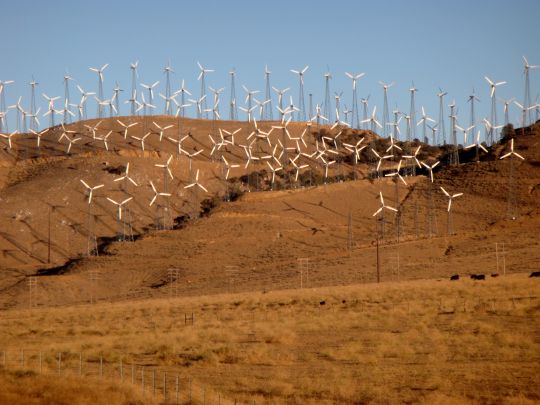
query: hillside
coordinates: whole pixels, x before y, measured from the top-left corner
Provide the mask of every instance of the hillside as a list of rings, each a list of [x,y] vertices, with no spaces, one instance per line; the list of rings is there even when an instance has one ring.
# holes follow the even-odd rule
[[[66,126],[67,130],[81,132],[67,136],[80,138],[66,156],[66,139],[56,142],[64,130],[56,126],[43,136],[40,149],[35,148],[35,135],[25,135],[14,140],[11,150],[6,145],[2,155],[2,210],[0,304],[3,308],[28,305],[27,275],[39,274],[36,305],[58,305],[87,302],[91,299],[118,300],[169,295],[194,295],[238,291],[271,290],[304,286],[327,286],[376,281],[375,219],[371,216],[379,206],[378,194],[381,190],[389,206],[401,205],[399,245],[394,213],[386,214],[381,244],[381,281],[448,277],[452,274],[526,272],[540,268],[540,251],[535,233],[539,226],[540,176],[539,125],[521,132],[517,129],[516,150],[527,158],[513,167],[520,216],[509,221],[507,213],[509,162],[497,159],[509,150],[506,141],[495,145],[476,163],[472,152],[462,152],[460,166],[448,166],[447,149],[423,146],[418,159],[428,162],[441,158],[432,189],[433,201],[430,205],[428,171],[418,169],[415,176],[404,177],[408,185],[398,182],[398,191],[391,177],[372,178],[370,152],[363,150],[357,167],[343,143],[354,144],[363,137],[382,155],[390,143],[366,131],[345,130],[336,146],[331,140],[339,131],[313,125],[297,143],[306,125],[290,122],[288,138],[278,127],[271,132],[268,141],[263,136],[253,146],[252,156],[262,158],[244,168],[246,154],[241,146],[249,144],[253,123],[178,120],[168,117],[121,117],[124,123],[140,121],[124,139],[121,125],[113,119],[103,119],[95,133],[98,139],[109,135],[107,148],[84,126],[95,127],[97,119]],[[304,152],[299,161],[311,166],[302,170],[297,183],[293,166],[278,173],[273,187],[268,162],[275,166],[281,150],[290,154]],[[233,145],[229,142],[211,156],[210,132],[218,140],[218,127],[231,132],[240,127]],[[310,156],[324,147],[338,152],[324,185],[324,165]],[[451,193],[464,192],[453,204],[451,234],[447,234],[446,199],[438,187],[442,186]],[[106,197],[120,201],[133,195],[124,213],[124,223],[117,223],[117,208]],[[94,192],[90,215],[82,179],[91,185],[106,185]],[[157,190],[172,193],[169,204],[160,195],[152,207],[148,206],[154,194],[148,182],[153,181]],[[95,233],[101,255],[87,257],[89,236]],[[174,178],[170,180],[156,164],[162,164],[172,155],[170,168]],[[130,162],[129,174],[139,187],[127,182],[116,182]],[[309,258],[309,272],[300,277],[298,258]],[[392,173],[398,159],[384,161],[380,173]],[[207,190],[183,187],[192,182],[198,169],[200,173],[199,181]],[[155,132],[147,137],[144,153],[133,136],[140,138],[153,127]],[[175,124],[159,141],[159,133],[152,121],[162,127]],[[120,229],[134,242],[114,242]],[[232,166],[227,182],[221,153]],[[433,212],[432,233],[426,223],[430,206]],[[182,151],[168,137],[177,139],[181,127]],[[417,144],[398,143],[404,150],[414,151]],[[275,123],[258,123],[260,129],[267,132]],[[186,154],[202,149],[192,160]],[[231,192],[235,201],[222,201]],[[495,248],[500,250],[498,271]],[[50,264],[48,247],[50,214]]]

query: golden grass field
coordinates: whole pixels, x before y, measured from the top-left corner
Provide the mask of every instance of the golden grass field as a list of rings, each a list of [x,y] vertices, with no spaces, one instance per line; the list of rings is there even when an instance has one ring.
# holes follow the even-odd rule
[[[12,367],[16,368],[20,349],[26,350],[26,368],[37,369],[37,355],[41,350],[46,366],[54,376],[57,352],[62,352],[68,370],[78,368],[79,352],[83,354],[83,369],[95,372],[100,355],[106,364],[105,382],[117,380],[120,359],[128,371],[133,364],[157,371],[159,381],[164,370],[171,376],[191,377],[201,387],[206,387],[206,401],[217,404],[218,393],[223,401],[236,399],[242,403],[272,404],[437,403],[485,403],[532,404],[540,401],[540,290],[537,279],[528,278],[525,273],[476,282],[466,278],[456,281],[421,281],[314,288],[263,293],[259,292],[98,304],[60,308],[5,311],[0,321],[0,347],[9,350]],[[137,373],[134,387],[129,380],[109,394],[110,403],[129,403],[129,392],[140,392],[140,377]],[[30,390],[17,388],[20,382],[11,376],[1,375],[0,382],[21,403]],[[56,377],[24,376],[29,386],[39,386]],[[68,403],[87,403],[87,396],[95,395],[89,386]],[[70,399],[72,384],[54,386],[54,392],[65,392]],[[194,313],[194,323],[185,325],[184,315]],[[198,387],[192,398],[196,404],[202,401]],[[184,383],[181,401],[187,401]],[[126,370],[126,380],[132,378]]]

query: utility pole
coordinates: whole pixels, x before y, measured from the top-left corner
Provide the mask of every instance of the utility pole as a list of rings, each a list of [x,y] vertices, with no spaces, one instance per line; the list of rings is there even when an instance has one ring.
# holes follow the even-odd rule
[[[52,210],[51,206],[49,206],[48,217],[48,248],[47,263],[50,264],[51,254],[51,210]]]

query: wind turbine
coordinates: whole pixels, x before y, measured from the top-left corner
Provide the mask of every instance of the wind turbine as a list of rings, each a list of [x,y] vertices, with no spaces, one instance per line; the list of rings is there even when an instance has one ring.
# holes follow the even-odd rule
[[[235,79],[236,73],[235,68],[228,72],[231,77],[231,81],[229,107],[229,120],[234,121],[238,120],[238,109],[236,97],[236,88]]]
[[[351,113],[352,111],[351,126],[353,128],[359,128],[359,114],[358,110],[357,89],[357,81],[365,75],[365,73],[354,74],[347,72],[344,74],[352,80],[352,108]],[[356,125],[354,124],[356,119]],[[347,121],[347,119],[344,120]]]
[[[502,99],[499,101],[503,102],[503,109],[505,120],[505,125],[508,125],[509,123],[509,107],[515,100],[515,98],[513,97],[509,99]]]
[[[138,140],[141,144],[141,148],[144,154],[145,148],[145,142],[146,138],[152,134],[151,130],[150,132],[146,133],[145,135],[141,137],[131,136],[131,138]]]
[[[120,181],[124,182],[122,185],[123,187],[126,182],[127,181],[131,182],[135,187],[138,187],[138,185],[133,178],[130,177],[129,174],[130,163],[128,162],[126,165],[125,171],[123,176],[120,177],[113,180],[114,182],[118,182]]]
[[[476,126],[475,111],[475,102],[480,102],[480,100],[475,94],[474,88],[472,92],[472,93],[468,98],[468,102],[472,103],[471,104],[470,113],[470,126]]]
[[[325,96],[323,108],[323,115],[327,117],[328,117],[329,121],[332,121],[332,108],[330,96],[330,81],[332,77],[331,73],[327,71],[324,75],[325,83]]]
[[[118,202],[108,197],[106,199],[118,207],[117,216],[117,221],[119,229],[118,239],[121,240],[125,240],[126,238],[126,234],[125,229],[126,225],[124,221],[122,221],[122,212],[123,208],[127,203],[133,199],[133,197],[130,197],[120,202]],[[120,232],[122,235],[122,237],[120,237]],[[127,227],[130,227],[129,223]]]
[[[501,85],[506,84],[506,81],[495,82],[485,75],[485,79],[488,83],[490,87],[491,107],[491,114],[490,121],[492,125],[490,132],[488,134],[488,138],[487,140],[488,146],[492,145],[495,141],[496,136],[498,131],[494,130],[497,125],[496,97],[496,88]]]
[[[209,73],[214,72],[214,70],[204,68],[198,61],[197,64],[200,70],[197,80],[201,82],[200,97],[200,101],[201,99],[204,103],[204,104],[201,109],[205,111],[205,118],[208,118],[208,115],[206,111],[207,110],[206,97],[206,86],[205,82],[206,74]]]
[[[54,127],[55,126],[54,113],[58,114],[59,113],[54,107],[54,102],[60,98],[60,96],[52,97],[50,97],[44,93],[43,92],[43,96],[48,102],[48,111],[43,116],[50,115],[50,127]]]
[[[388,97],[387,98],[388,88],[389,88],[394,85],[394,82],[388,84],[381,81],[379,81],[379,83],[383,88],[383,96],[384,100],[383,109],[383,124],[382,122],[383,128],[383,135],[386,136],[388,135],[387,131],[388,123],[390,122],[389,118]]]
[[[480,130],[478,130],[477,133],[476,137],[475,142],[465,147],[465,149],[469,149],[473,147],[476,147],[476,162],[479,163],[479,149],[481,149],[486,153],[488,153],[488,151],[480,142]]]
[[[523,104],[524,109],[522,118],[523,126],[527,126],[527,111],[530,111],[531,104],[530,89],[530,84],[529,71],[532,69],[536,69],[540,68],[540,65],[530,65],[526,57],[523,55],[524,66],[525,86]],[[531,116],[529,112],[529,122],[531,122]]]
[[[88,257],[94,254],[98,255],[98,251],[97,240],[95,233],[95,224],[93,220],[94,216],[92,215],[91,208],[91,204],[94,191],[103,187],[104,187],[104,184],[97,185],[93,187],[89,186],[84,180],[80,179],[81,182],[87,191],[88,197],[87,225],[88,230],[87,251]]]
[[[173,124],[162,127],[154,121],[152,122],[154,125],[159,131],[159,137],[160,143],[162,140],[162,136],[163,138],[164,132],[168,129],[173,128],[174,126]]]
[[[434,180],[433,173],[434,168],[438,166],[441,162],[437,161],[431,165],[429,165],[423,162],[421,164],[429,171],[430,177],[430,181],[427,182],[427,209],[426,213],[427,219],[427,232],[430,238],[436,233],[436,225],[434,209],[433,192],[433,184]]]
[[[110,65],[107,63],[100,68],[92,68],[94,67],[89,68],[89,70],[97,73],[98,75],[98,97],[99,101],[104,99],[103,90],[103,80],[104,82],[103,71]],[[102,119],[102,113],[101,106],[98,102],[98,117]]]
[[[161,82],[157,81],[152,84],[151,85],[143,83],[141,83],[141,86],[146,89],[148,90],[148,104],[146,105],[151,105],[153,104],[154,94],[153,89]],[[145,109],[145,115],[147,114],[146,107]],[[143,98],[143,104],[144,102],[144,96]]]
[[[382,125],[377,121],[376,116],[376,111],[377,107],[375,105],[370,118],[366,120],[363,120],[362,123],[369,122],[371,126],[370,130],[372,131],[370,132],[374,132],[376,131],[376,127],[382,128]]]
[[[272,72],[268,69],[268,66],[265,66],[265,81],[266,85],[265,92],[265,101],[266,103],[264,107],[264,113],[262,119],[267,120],[273,120],[273,114],[271,89],[270,80],[270,76]]]
[[[5,81],[0,81],[0,112],[4,113],[4,123],[3,128],[1,125],[0,127],[0,131],[10,132],[9,131],[7,121],[5,115],[7,112],[5,93],[6,86],[15,83],[15,81],[13,80],[7,80]]]
[[[195,180],[194,182],[183,187],[186,189],[191,188],[196,186],[200,188],[204,191],[208,193],[208,191],[203,185],[199,183],[199,169],[197,169]]]
[[[117,122],[124,128],[123,133],[124,139],[127,139],[127,136],[129,128],[133,127],[139,124],[139,122],[129,123],[131,124],[126,124],[121,121],[117,119]]]
[[[32,80],[29,84],[31,87],[31,94],[30,115],[36,117],[37,117],[38,113],[37,111],[36,113],[36,103],[35,90],[37,86],[39,83],[35,81],[35,80],[32,76]],[[33,122],[30,127],[34,130],[38,129],[39,123],[37,127],[35,124],[35,122]],[[0,124],[0,126],[0,132],[2,129]]]
[[[514,157],[523,160],[525,160],[523,156],[514,151],[514,141],[513,137],[510,141],[510,152],[503,155],[500,159],[508,159],[510,162],[509,174],[508,179],[508,195],[507,199],[508,203],[507,208],[507,214],[510,219],[515,220],[518,214],[517,197],[515,187],[516,189],[516,185],[514,181]]]
[[[439,145],[446,145],[446,130],[444,120],[445,113],[444,110],[444,98],[448,93],[439,88],[439,93],[437,93],[437,97],[439,97],[439,119],[437,125],[437,127],[441,130],[440,134],[441,138],[439,143],[441,144]]]
[[[305,103],[304,94],[304,75],[310,66],[306,65],[302,70],[297,70],[291,69],[290,72],[298,75],[299,79],[299,99],[297,121],[305,121],[306,119]]]
[[[154,193],[154,197],[150,200],[149,206],[152,206],[158,197],[171,197],[172,194],[167,192],[158,192],[155,186],[151,180],[150,183],[152,189]],[[162,229],[166,228],[165,221],[166,221],[165,216],[165,212],[171,212],[170,211],[168,205],[169,201],[167,198],[167,206],[162,207],[164,211],[162,219]],[[158,212],[160,207],[158,204],[156,212],[156,218],[157,226],[159,229],[159,225]]]
[[[272,87],[273,90],[277,93],[278,97],[278,106],[277,108],[281,115],[281,118],[282,122],[285,114],[285,111],[283,105],[283,95],[291,88],[286,88],[282,90],[279,89],[275,87]]]
[[[416,138],[416,134],[415,133],[417,124],[416,121],[415,99],[415,94],[418,90],[414,85],[414,81],[411,88],[409,88],[410,96],[410,109],[409,113],[410,121],[410,126],[411,130],[410,139],[406,139],[409,141]]]
[[[192,96],[191,92],[185,88],[185,84],[183,79],[182,84],[180,89],[176,92],[176,95],[180,94],[181,98],[180,105],[179,107],[180,115],[182,118],[186,115],[184,111],[185,107],[189,106],[189,104],[186,104],[185,99],[185,95]]]
[[[166,77],[165,100],[170,101],[172,95],[171,91],[170,74],[175,72],[174,71],[170,65],[170,60],[167,65],[167,66],[164,67],[164,73]],[[172,115],[171,109],[170,102],[165,106],[165,111],[164,111],[166,115]]]
[[[423,106],[422,105],[421,111],[422,109],[422,116],[421,120],[417,123],[417,126],[421,124],[423,124],[423,138],[425,143],[428,143],[428,139],[426,133],[426,126],[428,121],[434,123],[435,121],[427,115]]]
[[[81,106],[82,110],[83,111],[79,110],[80,116],[80,120],[86,119],[87,118],[87,114],[85,106],[88,96],[95,96],[95,92],[86,92],[81,86],[77,85],[77,88],[81,94],[81,100],[79,104]]]
[[[360,122],[364,123],[368,122],[368,113],[369,101],[370,95],[366,96],[368,97],[362,98],[361,97],[361,101],[363,108],[362,121]],[[366,129],[367,127],[367,125],[362,125],[362,129]]]
[[[266,162],[272,173],[271,188],[272,191],[274,187],[274,185],[276,172],[282,170],[282,168],[281,166],[277,166],[275,169],[268,161]]]
[[[137,61],[135,62],[130,64],[132,82],[131,93],[131,97],[128,101],[131,105],[131,116],[135,116],[136,112],[137,98],[137,82],[138,76],[137,71],[139,62]]]
[[[453,234],[452,225],[451,211],[452,203],[453,199],[463,195],[463,193],[450,194],[441,186],[440,188],[448,199],[447,216],[447,234],[449,235]]]

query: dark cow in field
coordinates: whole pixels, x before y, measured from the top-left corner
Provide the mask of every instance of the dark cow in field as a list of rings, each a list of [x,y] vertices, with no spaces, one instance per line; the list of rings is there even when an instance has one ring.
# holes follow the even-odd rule
[[[540,277],[540,271],[534,271],[536,272],[532,272],[529,277],[529,278],[534,277]]]
[[[457,280],[459,280],[459,275],[457,274],[453,275],[450,277],[451,282],[452,281]]]
[[[325,301],[323,300],[324,301],[320,301],[320,305],[322,306],[325,305]]]
[[[493,278],[499,277],[499,274],[497,273],[492,273],[491,276]]]
[[[470,277],[471,279],[476,280],[485,280],[485,275],[481,274],[472,274]]]

